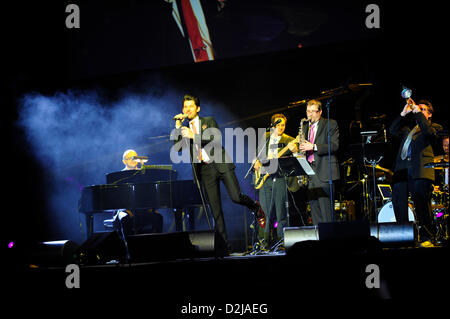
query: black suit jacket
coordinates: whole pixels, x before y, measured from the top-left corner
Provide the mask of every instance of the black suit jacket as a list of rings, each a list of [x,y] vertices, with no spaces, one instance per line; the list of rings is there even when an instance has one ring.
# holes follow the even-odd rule
[[[424,115],[421,113],[411,113],[416,122],[419,126],[419,130],[414,134],[411,143],[411,161],[401,159],[401,152],[405,141],[411,129],[406,124],[405,117],[399,116],[393,121],[389,130],[390,134],[400,139],[400,147],[397,156],[394,171],[397,172],[404,170],[408,170],[411,177],[415,179],[420,178],[428,179],[434,181],[435,177],[434,168],[426,168],[423,166],[427,163],[433,162],[434,156],[432,145],[435,139],[438,139],[437,132],[443,128],[438,124],[428,122]]]
[[[198,176],[200,177],[199,171],[200,163],[197,163],[193,156],[196,156],[195,145],[194,143],[196,143],[206,150],[212,163],[208,165],[214,165],[217,170],[221,173],[234,169],[236,167],[226,152],[222,145],[222,138],[217,123],[213,117],[199,117],[200,129],[200,134],[195,134],[194,139],[182,138],[181,133],[181,129],[176,129],[174,132],[175,136],[174,141],[175,145],[174,146],[176,151],[180,151],[185,147],[189,147],[190,153],[190,157],[193,167],[196,171]],[[212,128],[214,130],[207,130]]]
[[[329,168],[328,147],[328,120],[320,117],[314,143],[317,145],[317,151],[314,151],[315,171],[321,181],[325,182],[329,180]],[[337,122],[334,120],[330,119],[330,131],[331,153],[331,168],[332,180],[336,180],[340,179],[340,174],[338,162],[336,155],[339,148],[339,130]],[[307,124],[304,129],[305,138],[307,139],[308,137],[309,126]]]

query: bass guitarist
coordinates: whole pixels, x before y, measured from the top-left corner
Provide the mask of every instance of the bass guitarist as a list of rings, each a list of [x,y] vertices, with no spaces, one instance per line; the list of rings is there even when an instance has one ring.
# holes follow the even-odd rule
[[[270,230],[274,225],[270,223],[272,214],[275,211],[277,224],[276,233],[276,242],[280,241],[283,237],[283,228],[288,226],[288,205],[287,186],[285,178],[276,173],[269,175],[263,183],[263,177],[265,174],[264,167],[258,159],[254,165],[255,172],[255,176],[260,176],[259,180],[255,180],[255,185],[260,185],[259,190],[259,198],[262,209],[266,214],[266,224],[264,230],[264,243],[266,248],[269,248],[273,242],[270,237]],[[267,159],[277,158],[282,155],[288,156],[298,152],[298,147],[295,139],[284,133],[287,119],[283,114],[276,114],[271,117],[272,128],[270,132],[266,132],[265,136],[266,156]],[[288,149],[282,154],[281,150],[283,147]]]

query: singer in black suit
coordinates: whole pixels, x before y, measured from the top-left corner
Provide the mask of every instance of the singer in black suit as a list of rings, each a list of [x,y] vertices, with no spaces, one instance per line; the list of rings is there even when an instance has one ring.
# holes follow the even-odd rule
[[[421,246],[432,246],[436,232],[433,222],[431,204],[431,200],[433,188],[432,184],[435,178],[435,173],[433,168],[425,168],[425,164],[433,162],[434,156],[432,145],[438,140],[437,132],[443,129],[439,124],[431,122],[433,111],[432,104],[428,101],[423,100],[416,104],[410,98],[399,115],[392,123],[389,132],[400,140],[400,148],[397,157],[394,170],[394,181],[392,198],[396,220],[399,223],[403,223],[408,222],[408,195],[410,192],[415,208],[415,214],[418,223],[421,227],[419,233]],[[411,116],[416,125],[412,128],[409,128],[407,118]]]
[[[190,151],[190,158],[193,165],[193,174],[202,184],[207,196],[215,222],[215,229],[223,238],[229,247],[222,208],[220,189],[220,180],[224,184],[231,199],[235,203],[246,206],[255,213],[261,227],[265,227],[265,215],[259,203],[252,200],[249,196],[242,194],[239,183],[235,174],[235,166],[223,148],[219,128],[213,117],[199,117],[198,114],[200,110],[200,101],[198,97],[187,94],[183,97],[182,104],[182,113],[175,116],[176,124],[176,128],[172,138],[175,142],[175,151],[179,151],[185,147],[188,147]],[[189,126],[182,126],[182,122],[186,117],[189,121]]]
[[[311,210],[312,221],[314,225],[321,223],[334,221],[330,199],[330,187],[329,183],[330,177],[328,146],[328,120],[322,117],[322,105],[320,101],[314,100],[310,100],[307,104],[307,108],[306,112],[310,124],[305,127],[304,130],[306,141],[300,144],[300,150],[305,153],[307,159],[315,173],[315,175],[310,176],[307,195]],[[331,180],[334,181],[340,179],[340,173],[336,154],[339,147],[339,129],[336,120],[329,119],[330,133],[331,167]],[[332,188],[333,196],[335,189],[333,182]]]

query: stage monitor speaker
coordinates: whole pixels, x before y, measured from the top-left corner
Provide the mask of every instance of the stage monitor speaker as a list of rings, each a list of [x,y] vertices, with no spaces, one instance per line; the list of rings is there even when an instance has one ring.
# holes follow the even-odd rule
[[[76,252],[78,245],[74,242],[70,240],[60,240],[58,241],[53,241],[41,242],[37,244],[31,255],[30,263],[34,265],[43,266],[60,266],[70,264],[76,262]]]
[[[403,224],[393,223],[382,223],[369,225],[367,222],[337,222],[333,223],[319,224],[318,226],[288,227],[284,227],[284,240],[285,248],[288,249],[298,242],[311,241],[350,240],[361,241],[366,240],[370,237],[378,239],[384,247],[395,246],[405,246],[414,245],[417,234],[414,223],[407,223]]]
[[[195,246],[191,243],[188,232],[177,232],[173,233],[158,233],[152,234],[132,235],[127,237],[127,241],[131,260],[131,262],[142,262],[163,261],[181,259],[192,258],[195,254]]]
[[[396,246],[410,246],[415,244],[415,240],[417,236],[417,233],[415,224],[411,222],[406,223],[384,223],[372,224],[370,227],[371,235],[387,246],[391,245]]]
[[[189,233],[189,238],[192,244],[195,248],[195,255],[198,257],[222,257],[228,255],[228,250],[225,242],[223,238],[219,233],[212,231],[198,231]]]
[[[353,239],[366,239],[370,237],[370,226],[369,222],[365,221],[351,221],[347,222],[340,222],[320,223],[318,224],[319,240],[335,240],[340,239],[344,240]]]
[[[82,264],[92,265],[93,264],[104,264],[113,260],[121,261],[126,254],[126,253],[124,244],[116,231],[111,232],[95,233],[84,242],[78,249],[76,254],[77,256],[77,261]]]
[[[299,242],[313,240],[311,241],[315,241],[319,240],[319,235],[317,226],[305,226],[301,227],[284,227],[284,243],[285,249],[288,249],[296,243]]]
[[[197,232],[184,232],[131,235],[126,237],[127,245],[130,258],[129,262],[146,262],[163,261],[201,257],[219,257],[227,255],[227,248],[224,240],[219,234],[212,231],[199,231]],[[117,232],[110,232],[106,233],[97,233],[90,237],[78,250],[78,260],[83,264],[103,264],[115,260],[119,262],[127,262],[125,244]]]

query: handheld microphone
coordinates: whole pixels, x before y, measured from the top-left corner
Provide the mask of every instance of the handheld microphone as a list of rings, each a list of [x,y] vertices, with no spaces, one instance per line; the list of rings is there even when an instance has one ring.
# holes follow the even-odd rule
[[[177,116],[173,117],[173,120],[181,120],[181,121],[185,120],[188,116],[187,114],[183,114],[182,116],[175,115]]]

